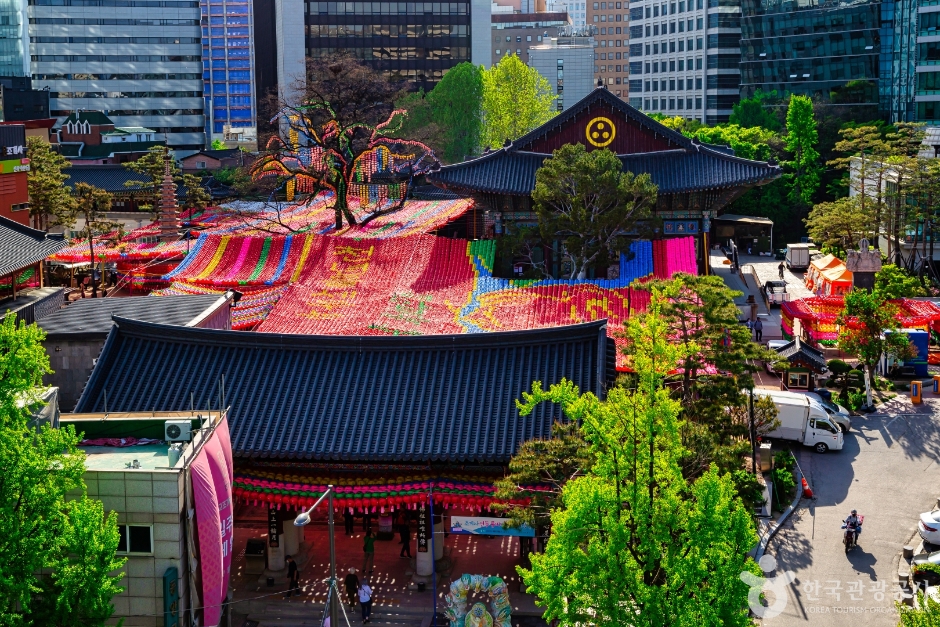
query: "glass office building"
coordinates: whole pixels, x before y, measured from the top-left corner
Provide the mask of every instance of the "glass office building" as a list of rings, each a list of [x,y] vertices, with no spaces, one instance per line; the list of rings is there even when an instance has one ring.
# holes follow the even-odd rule
[[[893,121],[911,119],[913,115],[915,0],[843,1],[820,3],[804,0],[744,0],[742,4],[741,75],[741,97],[750,97],[759,89],[765,92],[776,91],[779,97],[800,93],[835,105],[876,107]]]
[[[218,139],[234,144],[251,144],[256,140],[257,118],[254,82],[254,54],[252,5],[250,0],[201,0],[202,24],[203,72],[206,118],[206,132],[210,142]]]
[[[11,77],[22,77],[29,76],[29,42],[26,21],[26,0],[0,0],[0,76]]]
[[[914,114],[917,120],[930,125],[940,125],[940,0],[920,0],[917,9],[916,45],[917,49],[916,65],[915,108]]]

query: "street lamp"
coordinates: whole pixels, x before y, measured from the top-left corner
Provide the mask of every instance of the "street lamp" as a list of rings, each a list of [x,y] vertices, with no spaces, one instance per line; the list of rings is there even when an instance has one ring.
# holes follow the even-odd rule
[[[327,602],[330,627],[337,627],[337,601],[339,594],[336,578],[336,563],[334,529],[334,514],[333,505],[334,487],[331,483],[324,494],[306,511],[302,512],[295,518],[294,525],[298,527],[303,527],[311,522],[311,514],[321,503],[324,499],[328,498],[328,520],[330,563],[330,573]],[[350,624],[344,608],[343,612],[347,626]]]

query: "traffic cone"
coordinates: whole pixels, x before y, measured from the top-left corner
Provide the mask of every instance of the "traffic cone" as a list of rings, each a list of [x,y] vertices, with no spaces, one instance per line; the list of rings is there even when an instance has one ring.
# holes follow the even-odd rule
[[[803,498],[813,498],[813,491],[809,487],[805,477],[801,479],[802,483]]]

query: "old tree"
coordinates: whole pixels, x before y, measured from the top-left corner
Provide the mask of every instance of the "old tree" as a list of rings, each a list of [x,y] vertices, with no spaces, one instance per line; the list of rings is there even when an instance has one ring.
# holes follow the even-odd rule
[[[308,60],[304,77],[293,84],[291,92],[270,105],[276,111],[275,120],[279,133],[271,138],[263,155],[251,168],[252,176],[272,198],[279,193],[293,201],[295,194],[313,197],[325,191],[332,192],[336,229],[369,221],[403,206],[413,176],[426,172],[437,162],[430,148],[422,143],[395,137],[407,112],[393,107],[407,85],[393,81],[349,56],[337,56],[333,58]]]

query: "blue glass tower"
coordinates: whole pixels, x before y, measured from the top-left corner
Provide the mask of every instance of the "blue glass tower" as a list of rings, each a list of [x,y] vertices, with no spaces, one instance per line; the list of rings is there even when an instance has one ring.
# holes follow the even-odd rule
[[[204,92],[206,116],[206,135],[208,141],[219,140],[249,144],[256,141],[257,113],[254,96],[254,54],[252,5],[250,0],[201,0]]]

